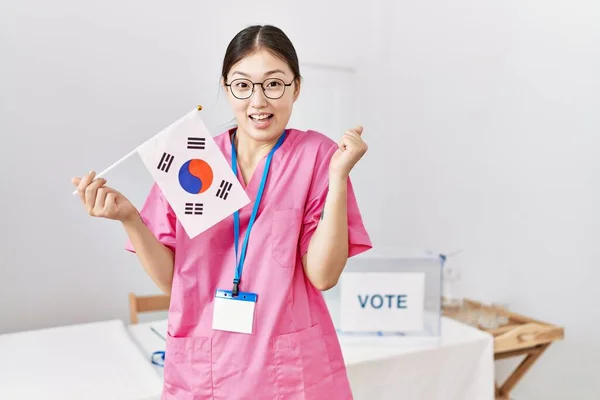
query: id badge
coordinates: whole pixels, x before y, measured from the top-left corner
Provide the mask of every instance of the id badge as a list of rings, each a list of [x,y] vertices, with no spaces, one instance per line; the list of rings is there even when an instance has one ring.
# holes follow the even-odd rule
[[[237,296],[233,298],[231,290],[226,290],[218,289],[215,296],[212,326],[212,330],[218,330],[242,333],[252,334],[255,307],[257,299],[257,294],[246,292],[239,292]]]

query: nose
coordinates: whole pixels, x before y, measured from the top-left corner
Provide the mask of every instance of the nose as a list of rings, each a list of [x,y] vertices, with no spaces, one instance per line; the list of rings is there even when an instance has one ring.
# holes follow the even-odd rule
[[[258,109],[266,107],[267,103],[267,99],[262,89],[262,85],[256,85],[255,88],[254,92],[251,98],[251,104],[254,108]]]

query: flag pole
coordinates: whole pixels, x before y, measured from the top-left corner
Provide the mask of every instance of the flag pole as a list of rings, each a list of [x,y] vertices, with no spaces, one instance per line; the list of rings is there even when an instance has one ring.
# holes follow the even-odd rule
[[[103,176],[130,157],[138,151],[138,148],[136,148],[111,165],[107,168],[96,175],[96,179]],[[73,191],[73,195],[77,194],[77,190]]]
[[[138,150],[142,145],[140,145],[117,161],[111,165],[103,171],[102,171],[96,175],[96,178],[100,177],[106,174],[120,164],[137,152]],[[196,110],[197,108],[197,112],[202,110],[202,106],[201,105],[197,105]],[[73,191],[73,195],[77,195],[77,190]],[[147,140],[144,144],[150,140],[152,139]]]

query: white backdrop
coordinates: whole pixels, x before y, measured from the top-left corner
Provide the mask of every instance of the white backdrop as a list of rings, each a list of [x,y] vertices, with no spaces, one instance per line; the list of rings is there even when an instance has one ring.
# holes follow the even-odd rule
[[[593,311],[599,274],[600,200],[598,150],[600,146],[600,77],[600,5],[594,1],[528,1],[384,2],[357,3],[308,1],[288,5],[277,2],[170,2],[129,0],[102,2],[0,0],[0,186],[0,209],[4,212],[0,240],[0,271],[4,272],[0,297],[0,332],[116,317],[127,318],[126,292],[157,292],[132,255],[121,250],[125,237],[117,223],[88,218],[71,194],[70,177],[93,169],[100,170],[198,104],[204,104],[206,121],[216,133],[224,129],[231,117],[217,86],[223,53],[232,35],[250,23],[272,23],[282,27],[296,44],[307,80],[293,123],[326,131],[333,138],[346,128],[362,122],[370,149],[353,174],[365,221],[377,248],[397,245],[446,251],[466,249],[447,264],[463,272],[459,292],[484,301],[504,301],[518,311],[565,326],[567,339],[549,350],[513,393],[517,399],[592,399],[600,388],[595,372],[600,364],[600,324]],[[152,181],[139,160],[133,158],[109,175],[108,181],[140,205]]]

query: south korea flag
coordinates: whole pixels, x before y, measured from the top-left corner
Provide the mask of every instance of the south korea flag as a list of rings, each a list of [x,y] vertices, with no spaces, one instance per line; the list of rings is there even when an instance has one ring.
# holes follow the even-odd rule
[[[249,198],[234,174],[230,165],[218,147],[201,118],[198,110],[193,110],[138,147],[137,152],[176,214],[189,237],[193,238],[251,202]]]

